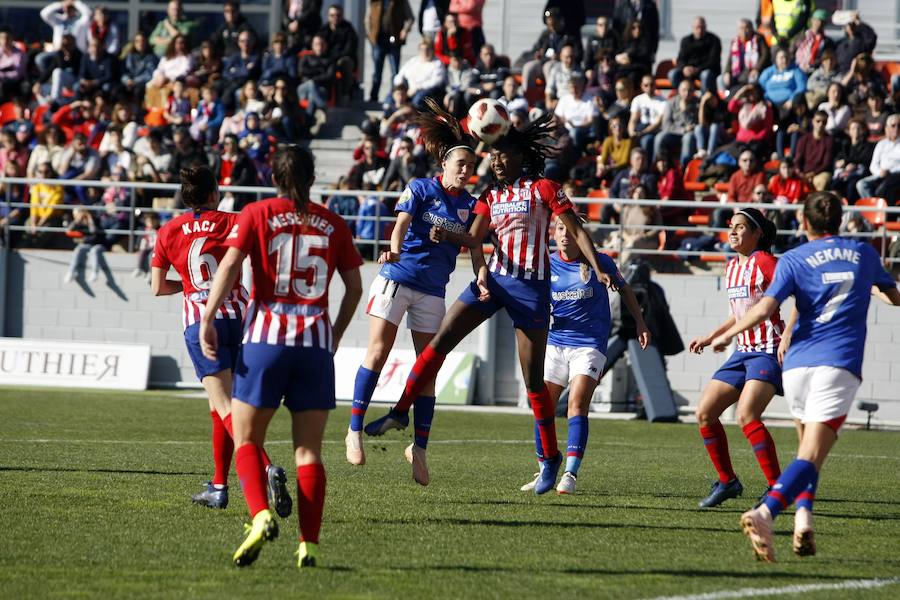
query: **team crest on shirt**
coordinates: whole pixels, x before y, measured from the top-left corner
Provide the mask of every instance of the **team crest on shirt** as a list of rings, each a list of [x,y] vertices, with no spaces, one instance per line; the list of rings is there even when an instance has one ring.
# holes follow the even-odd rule
[[[457,215],[462,222],[466,222],[467,221],[469,217],[470,211],[469,209],[457,209]]]

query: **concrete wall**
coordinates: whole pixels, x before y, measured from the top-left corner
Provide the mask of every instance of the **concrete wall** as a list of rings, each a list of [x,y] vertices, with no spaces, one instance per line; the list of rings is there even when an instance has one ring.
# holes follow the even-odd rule
[[[194,375],[184,349],[180,321],[180,297],[157,298],[150,295],[148,283],[131,277],[135,256],[116,254],[107,255],[113,278],[111,286],[102,279],[95,284],[63,283],[63,277],[72,253],[61,251],[25,250],[9,253],[6,308],[3,320],[7,336],[52,339],[148,343],[152,349],[151,382],[195,382]],[[900,362],[896,358],[900,349],[900,310],[875,301],[870,309],[863,382],[858,399],[873,399],[883,404],[878,417],[900,422]],[[705,335],[727,316],[727,307],[720,276],[714,275],[658,275],[655,279],[665,290],[674,317],[686,345],[695,336]],[[502,312],[496,327],[496,354],[492,362],[483,365],[483,375],[494,378],[493,400],[499,403],[514,403],[523,397],[512,328],[508,318]],[[698,356],[685,353],[668,358],[668,373],[673,389],[695,404],[710,376],[727,356],[708,353]],[[361,305],[344,338],[344,345],[365,347],[368,339],[368,324]],[[462,258],[448,288],[447,298],[453,300],[472,279],[470,262]],[[481,331],[464,340],[460,350],[479,353]],[[377,266],[367,262],[363,269],[364,286],[368,286],[377,271]],[[408,333],[402,327],[396,347],[413,348]],[[337,278],[331,292],[332,306],[336,306],[343,289]],[[777,413],[788,412],[782,398],[775,398],[771,410]]]

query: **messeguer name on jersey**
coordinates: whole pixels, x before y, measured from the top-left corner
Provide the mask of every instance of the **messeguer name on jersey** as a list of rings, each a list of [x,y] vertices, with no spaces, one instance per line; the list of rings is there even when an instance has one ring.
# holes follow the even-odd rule
[[[814,268],[821,266],[826,263],[832,261],[846,261],[855,264],[859,264],[860,259],[860,255],[858,251],[847,248],[829,248],[817,251],[813,254],[805,258],[805,262]]]
[[[306,215],[301,215],[294,211],[275,214],[268,219],[268,225],[272,231],[285,227],[305,224],[315,228],[329,236],[334,232],[334,226],[322,217],[314,214]]]

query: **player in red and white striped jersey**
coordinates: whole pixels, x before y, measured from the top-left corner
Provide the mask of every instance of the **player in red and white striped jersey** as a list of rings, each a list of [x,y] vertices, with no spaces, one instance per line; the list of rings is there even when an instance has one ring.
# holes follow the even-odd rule
[[[367,427],[378,425],[382,434],[387,429],[405,427],[406,413],[425,385],[433,383],[446,355],[479,325],[501,309],[505,309],[513,321],[525,384],[539,430],[544,456],[542,473],[533,490],[540,495],[554,488],[562,457],[557,445],[553,406],[542,374],[549,326],[550,297],[549,246],[549,226],[551,214],[561,220],[601,282],[609,286],[612,280],[599,266],[593,244],[560,186],[542,176],[545,159],[553,153],[551,133],[552,114],[530,123],[523,131],[513,129],[496,143],[491,151],[491,164],[497,183],[482,194],[474,210],[476,217],[469,231],[477,240],[484,239],[489,227],[493,227],[497,240],[489,268],[486,264],[480,245],[471,250],[476,279],[450,308],[438,332],[414,364],[401,399],[386,416]]]
[[[225,245],[230,246],[215,277],[208,301],[209,309],[220,307],[238,278],[242,261],[249,255],[253,274],[252,298],[245,320],[243,342],[236,363],[232,405],[235,425],[236,467],[253,521],[248,536],[232,557],[235,564],[242,567],[255,561],[264,543],[277,537],[278,526],[269,510],[262,453],[267,427],[277,408],[283,403],[291,411],[297,474],[297,502],[300,530],[299,567],[315,566],[325,493],[325,472],[321,459],[321,445],[328,413],[335,405],[333,355],[363,292],[359,270],[362,260],[353,244],[350,229],[340,216],[308,200],[314,179],[314,162],[310,152],[297,146],[278,151],[273,160],[273,180],[279,190],[279,197],[252,203],[243,209]],[[200,336],[204,354],[214,359],[221,349],[212,314],[207,312],[201,321]],[[328,311],[328,290],[333,272],[338,271],[346,290],[333,326]]]
[[[206,309],[206,303],[213,277],[226,251],[224,243],[234,225],[237,215],[218,211],[219,194],[215,178],[208,167],[184,168],[181,173],[183,202],[190,210],[172,220],[159,230],[152,258],[151,286],[156,296],[183,293],[183,322],[185,342],[197,376],[207,392],[212,422],[213,455],[215,467],[214,475],[203,491],[193,496],[193,502],[213,508],[226,508],[228,501],[228,477],[234,449],[231,404],[232,372],[240,345],[241,323],[247,306],[248,294],[237,282],[230,291],[222,305],[214,311],[216,327],[224,349],[214,361],[203,356],[199,340],[199,322]],[[171,267],[180,275],[180,282],[165,278]],[[271,466],[266,456],[266,464],[273,472],[273,486],[277,483],[274,476],[281,468]],[[279,497],[286,496],[281,490],[277,490]],[[282,511],[290,512],[289,504]]]
[[[726,435],[719,418],[728,407],[737,404],[737,420],[752,448],[771,489],[781,473],[773,439],[760,419],[775,393],[782,395],[781,369],[777,354],[785,326],[777,310],[770,318],[756,327],[739,334],[736,351],[714,375],[703,394],[697,409],[697,419],[704,444],[718,474],[718,478],[707,497],[699,503],[701,508],[717,506],[726,500],[741,495],[743,488],[732,467]],[[732,219],[728,242],[738,255],[727,263],[725,279],[731,314],[727,320],[708,336],[691,340],[690,351],[700,354],[719,335],[745,316],[750,309],[763,297],[774,276],[777,259],[768,252],[776,233],[776,226],[754,207],[737,211]]]

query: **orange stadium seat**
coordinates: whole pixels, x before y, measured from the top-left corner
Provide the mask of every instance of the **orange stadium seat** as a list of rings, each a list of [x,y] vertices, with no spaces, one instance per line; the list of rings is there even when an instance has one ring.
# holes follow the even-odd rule
[[[699,180],[701,171],[702,161],[701,159],[693,159],[688,162],[685,168],[683,180],[685,191],[700,192],[706,191],[709,189],[707,185]]]
[[[0,105],[0,125],[3,125],[15,119],[14,108],[14,104],[11,102],[6,102]]]
[[[670,89],[674,87],[668,77],[668,72],[675,67],[675,60],[671,59],[667,59],[659,62],[655,71],[655,81],[657,89]]]
[[[587,216],[589,220],[598,222],[601,220],[602,206],[604,205],[597,203],[592,203],[588,205]],[[592,198],[609,198],[609,190],[605,188],[601,188],[592,190],[588,193],[587,197]]]
[[[881,211],[873,210],[871,211],[864,211],[860,213],[876,230],[884,225],[886,220],[886,213]],[[862,207],[885,208],[889,205],[884,198],[876,197],[858,199],[854,206]]]

